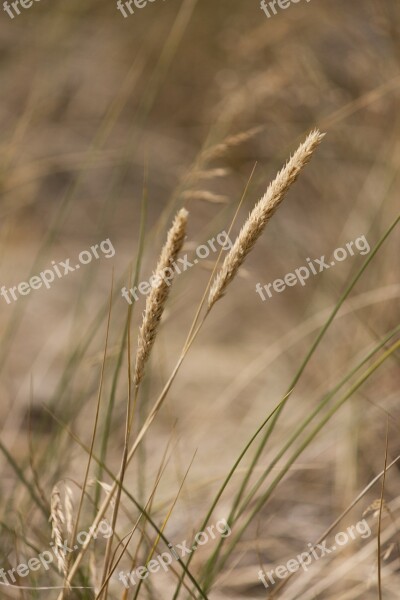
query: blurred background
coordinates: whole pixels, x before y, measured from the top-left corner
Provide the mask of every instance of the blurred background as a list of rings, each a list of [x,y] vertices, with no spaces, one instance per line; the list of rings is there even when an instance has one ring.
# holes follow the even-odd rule
[[[144,224],[145,237],[139,282],[149,279],[176,209],[185,206],[190,212],[185,252],[192,256],[196,247],[229,227],[247,185],[247,192],[231,233],[233,239],[247,215],[290,154],[315,126],[328,135],[290,192],[223,299],[215,306],[185,361],[163,407],[129,469],[128,484],[144,503],[151,491],[168,442],[172,452],[160,482],[152,511],[160,524],[196,454],[166,532],[178,543],[194,534],[218,488],[247,441],[285,393],[313,340],[349,282],[368,257],[357,254],[331,269],[262,302],[255,284],[265,285],[305,264],[307,258],[330,257],[335,249],[364,234],[372,249],[399,213],[400,122],[400,4],[394,0],[315,0],[297,3],[267,19],[257,0],[156,0],[124,19],[113,1],[41,0],[12,20],[4,10],[0,17],[0,213],[0,284],[7,289],[70,257],[72,265],[80,252],[108,238],[116,249],[114,258],[101,258],[9,305],[0,297],[1,523],[2,565],[15,564],[34,538],[41,549],[50,538],[50,527],[33,502],[21,476],[47,501],[57,480],[71,480],[77,498],[87,456],[62,425],[67,424],[86,444],[90,444],[105,340],[109,294],[114,292],[99,428],[104,433],[108,408],[112,404],[111,430],[104,456],[111,469],[118,469],[123,442],[127,381],[126,351],[121,354],[128,305],[119,292],[134,270],[140,247],[140,223]],[[399,454],[399,355],[393,354],[349,400],[291,466],[267,503],[260,509],[216,579],[210,598],[260,598],[268,594],[256,575],[295,556],[317,538],[384,467],[386,426],[389,418],[388,463]],[[256,468],[255,479],[317,403],[399,323],[399,230],[395,228],[352,291],[301,378]],[[357,542],[293,578],[276,596],[283,599],[377,598],[376,516],[367,516],[375,537]],[[139,399],[137,426],[144,420],[175,365],[216,259],[213,255],[176,279]],[[384,598],[398,598],[400,557],[396,515],[400,507],[398,466],[387,473],[383,527],[392,527],[384,541]],[[177,579],[156,577],[140,591],[143,597],[172,598]],[[381,493],[377,483],[337,528],[356,523]],[[133,306],[132,341],[134,347],[145,301],[143,297]],[[214,519],[228,516],[233,492],[226,493],[218,504]],[[247,456],[230,483],[233,491],[238,487],[251,456]],[[210,550],[207,546],[194,556],[193,571],[199,572]],[[109,597],[121,598],[122,586],[114,581]],[[19,593],[4,589],[4,597],[45,597]],[[38,577],[47,586],[50,575]]]

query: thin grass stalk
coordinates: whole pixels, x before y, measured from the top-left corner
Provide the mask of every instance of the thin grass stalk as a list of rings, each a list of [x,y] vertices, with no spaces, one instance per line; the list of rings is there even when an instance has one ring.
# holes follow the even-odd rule
[[[141,533],[140,538],[136,546],[135,553],[131,565],[131,571],[133,571],[136,565],[136,562],[142,545],[146,539],[146,529],[147,523],[145,520],[141,529]],[[166,467],[168,454],[172,438],[172,435],[168,441],[158,470],[156,478],[156,482],[161,481],[161,475]],[[155,492],[157,488],[157,483],[153,486],[153,490],[148,505],[148,509],[147,511],[150,515],[152,510],[155,496]],[[122,600],[127,600],[128,594],[128,590],[125,590],[122,597]]]
[[[386,336],[378,345],[374,347],[372,351],[333,388],[303,422],[297,430],[292,435],[268,466],[259,480],[253,487],[244,501],[242,506],[237,514],[236,519],[240,517],[272,470],[290,447],[293,443],[301,434],[311,422],[336,394],[370,359],[377,352],[394,336],[400,331],[400,324]]]
[[[330,409],[317,426],[313,429],[300,446],[292,455],[275,479],[273,481],[264,494],[260,497],[251,513],[234,537],[230,546],[224,556],[218,564],[219,569],[223,568],[237,543],[253,519],[263,507],[287,472],[293,464],[314,439],[332,417],[341,407],[363,384],[390,356],[400,348],[400,340],[392,345],[369,369],[353,384],[348,392]],[[210,582],[204,585],[206,593],[208,593]]]
[[[308,364],[344,302],[375,256],[383,244],[395,228],[399,222],[400,216],[395,219],[395,220],[377,243],[365,262],[353,278],[348,286],[343,293],[325,324],[321,329],[315,340],[300,366],[293,379],[289,385],[288,389],[291,390],[296,386]],[[282,406],[277,412],[272,420],[261,441],[249,468],[244,478],[237,495],[234,500],[231,513],[234,516],[239,505],[254,469],[265,447],[285,406],[284,402]]]
[[[148,521],[150,525],[160,537],[160,538],[168,548],[171,544],[169,540],[159,528],[148,512],[146,510],[129,491],[123,484],[122,489],[123,491],[129,499],[135,506],[144,518]],[[86,453],[89,453],[89,447],[81,441],[79,437],[70,429],[68,425],[58,418],[56,415],[52,414],[53,418]],[[204,600],[208,600],[202,589],[190,571],[179,556],[178,562],[181,567],[188,577],[200,595]],[[103,463],[103,468],[116,485],[117,479],[113,472]],[[95,462],[100,463],[100,459],[94,454],[92,454],[92,458]],[[79,565],[74,564],[75,572],[79,566]],[[100,521],[96,523],[96,528],[99,524]],[[71,577],[71,572],[68,576]]]
[[[168,511],[160,528],[160,532],[164,532],[167,525],[171,517],[172,513],[181,494],[184,485],[197,453],[197,449],[194,453],[189,465],[187,469],[180,485],[177,493]],[[155,552],[160,539],[160,535],[157,536],[147,557],[145,563],[146,568]],[[138,600],[142,584],[144,580],[141,578],[137,587],[133,600]]]
[[[245,447],[232,467],[228,475],[221,486],[200,528],[201,531],[206,527],[214,511],[228,484],[232,478],[242,460],[254,441],[273,416],[280,406],[287,398],[283,398],[277,405],[264,421],[246,445]],[[184,585],[184,574],[183,572],[173,598],[175,600],[178,596],[182,585]],[[186,563],[186,567],[188,568],[194,555],[191,554]]]
[[[18,478],[26,488],[30,496],[47,520],[48,514],[48,505],[45,505],[40,497],[36,493],[34,487],[31,483],[26,477],[23,471],[17,463],[1,440],[0,441],[0,451],[2,452]]]
[[[113,285],[114,276],[112,275],[109,303],[109,309],[106,330],[105,345],[101,370],[99,387],[97,400],[95,417],[94,421],[89,454],[87,463],[79,502],[75,522],[70,541],[70,545],[74,547],[74,541],[78,531],[79,523],[87,484],[90,470],[91,461],[97,430],[100,409],[104,378],[109,336],[112,307]],[[67,580],[71,556],[70,553],[67,558],[67,563],[66,567],[65,580]],[[64,598],[64,593],[62,597]]]
[[[112,563],[111,571],[113,572],[118,565],[125,552],[133,564],[137,556],[137,548],[134,556],[128,550],[128,546],[135,530],[131,530],[131,532],[124,536],[122,539],[116,534],[115,535],[118,541],[118,544],[113,552],[111,563]],[[148,500],[144,503],[145,511],[149,514],[152,507],[152,503],[157,490],[168,463],[163,461],[163,463],[157,474],[153,487]],[[126,539],[129,541],[125,544],[124,549],[119,558],[116,559],[117,551]],[[121,503],[121,507],[123,508],[126,515],[132,520],[132,517]],[[137,527],[138,527],[143,516],[142,512],[139,517]]]
[[[129,446],[130,429],[132,412],[131,401],[131,343],[130,332],[131,326],[132,304],[128,309],[128,317],[127,321],[128,329],[127,341],[128,361],[128,396],[126,416],[126,421],[124,446],[117,491],[115,502],[113,508],[111,523],[111,535],[107,541],[101,584],[101,589],[98,595],[99,600],[103,595],[107,599],[108,587],[108,572],[114,535],[116,527],[122,491],[122,485],[126,471],[127,461],[127,457]],[[138,388],[135,388],[135,396],[134,405],[136,405],[138,392]]]
[[[382,600],[383,597],[382,592],[382,567],[381,560],[382,562],[381,551],[381,541],[382,519],[382,514],[384,502],[384,497],[385,487],[388,456],[389,430],[389,418],[388,416],[387,421],[385,452],[384,465],[382,483],[381,489],[380,500],[378,523],[377,545],[378,577],[378,586],[379,600]]]
[[[384,469],[380,473],[373,478],[347,507],[323,533],[316,541],[312,548],[316,548],[318,544],[322,543],[347,515],[384,475]],[[289,573],[288,576],[277,585],[272,592],[271,599],[285,587],[289,581],[294,575],[294,573]],[[393,459],[386,469],[387,472],[400,461],[400,454],[394,459]]]
[[[114,551],[112,559],[112,563],[111,567],[107,573],[106,577],[102,583],[100,590],[96,596],[95,600],[100,600],[103,593],[107,596],[107,589],[109,581],[127,550],[131,540],[138,526],[143,515],[142,512],[137,519],[135,525],[127,535],[122,538],[117,546]],[[153,497],[160,481],[164,470],[162,470],[156,480],[154,488],[145,506],[146,512],[150,505]],[[120,546],[123,546],[122,550],[117,558],[115,558],[118,550]]]
[[[301,427],[297,430],[286,444],[284,448],[267,468],[268,473],[285,453],[290,446],[306,427],[306,426],[328,402],[355,373],[380,349],[400,330],[400,325],[397,328],[388,334],[378,346],[374,347],[372,351],[334,388],[303,423]],[[284,397],[274,410],[263,423],[247,444],[224,481],[213,502],[202,525],[202,530],[206,527],[218,502],[241,461],[244,456],[247,452],[252,444],[279,408],[288,399]],[[215,563],[221,549],[221,540],[206,564],[204,570],[204,575],[207,576],[208,571]],[[192,557],[191,555],[185,564],[189,567]],[[179,587],[175,593],[174,600],[179,592],[179,591]],[[228,524],[231,524],[229,518],[228,516]]]
[[[128,396],[125,433],[124,447],[120,471],[121,475],[116,498],[113,508],[111,527],[112,534],[107,541],[99,599],[104,589],[104,596],[107,597],[109,576],[107,576],[111,554],[122,490],[121,486],[125,475],[127,455],[129,444],[131,417],[133,418],[133,412],[131,406],[131,340],[130,335],[133,306],[132,303],[128,309],[128,313],[123,338],[123,344],[127,343],[128,361]],[[142,203],[139,250],[136,263],[135,281],[139,278],[139,273],[144,241],[145,211],[147,200],[146,170],[145,169]],[[106,422],[106,431],[103,440],[102,449],[106,450],[109,436],[114,402],[109,407]],[[114,375],[115,386],[112,390],[115,399],[116,385],[120,369],[122,365],[123,347],[121,346],[119,357],[119,364]],[[138,387],[135,391],[134,407],[136,404],[138,393]],[[97,501],[94,506],[97,508]]]
[[[42,501],[44,506],[48,503],[45,493],[41,485],[38,470],[35,464],[35,455],[36,451],[33,443],[32,428],[31,415],[32,417],[33,397],[34,396],[33,389],[33,378],[31,374],[30,381],[29,411],[29,425],[28,423],[29,430],[28,439],[29,457],[29,461],[30,469],[32,473],[33,485]]]
[[[108,404],[103,433],[101,442],[100,457],[102,463],[106,461],[108,447],[108,443],[110,436],[112,419],[115,403],[116,394],[119,377],[122,366],[127,340],[129,316],[126,320],[117,362],[113,376],[110,395],[110,399]],[[133,286],[137,286],[139,280],[145,242],[145,229],[147,213],[148,199],[147,172],[146,168],[144,174],[143,189],[140,216],[139,237],[138,250],[136,260]],[[95,501],[94,508],[96,512],[99,501],[100,495],[100,487],[96,485]],[[98,481],[103,479],[102,467],[99,466],[97,477]]]
[[[235,518],[235,522],[240,518],[254,497],[257,491],[279,461],[314,419],[325,407],[329,402],[342,388],[377,352],[383,348],[390,339],[400,331],[400,325],[393,330],[377,345],[367,354],[364,359],[360,362],[332,389],[306,418],[290,437],[283,447],[269,464],[259,481],[252,489],[244,501],[242,506]],[[220,540],[212,555],[208,560],[204,569],[204,576],[208,577],[214,566],[221,549],[222,544]],[[233,525],[228,518],[228,524]]]
[[[376,346],[372,349],[364,359],[360,362],[330,391],[307,417],[303,421],[268,465],[259,481],[254,486],[244,501],[242,506],[235,518],[235,522],[240,518],[260,487],[279,461],[308,426],[345,384],[400,330],[400,325],[392,331]],[[209,573],[213,568],[220,552],[223,543],[220,539],[213,553],[207,561],[203,570],[205,578]],[[232,526],[234,522],[231,521],[232,515],[230,514],[228,518],[229,525]]]

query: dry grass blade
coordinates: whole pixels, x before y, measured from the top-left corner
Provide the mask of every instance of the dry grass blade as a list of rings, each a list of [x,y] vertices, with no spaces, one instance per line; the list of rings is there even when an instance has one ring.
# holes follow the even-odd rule
[[[90,580],[92,584],[95,596],[96,595],[98,594],[99,588],[98,575],[96,561],[96,556],[94,550],[92,549],[89,556],[89,574]]]
[[[208,162],[221,157],[232,147],[237,146],[247,141],[252,138],[263,130],[265,126],[258,126],[253,128],[235,135],[230,136],[220,143],[216,145],[212,146],[204,151],[201,156],[202,161]]]
[[[379,512],[378,523],[378,530],[377,539],[378,545],[377,549],[378,555],[378,588],[379,600],[382,600],[383,596],[382,591],[382,565],[381,561],[382,549],[381,541],[382,521],[382,515],[384,503],[384,498],[386,478],[388,458],[389,430],[389,417],[387,417],[386,439],[384,465],[381,492]]]
[[[102,583],[100,590],[96,596],[95,600],[100,600],[103,591],[106,592],[110,578],[115,571],[122,558],[127,551],[129,545],[135,532],[143,517],[143,512],[141,512],[135,523],[134,527],[131,530],[125,537],[121,539],[114,551],[112,559],[112,565]],[[164,473],[166,465],[164,458],[159,471],[151,494],[145,506],[144,510],[148,513],[152,504],[156,491]],[[122,545],[122,550],[117,558],[117,551]],[[132,563],[133,564],[132,571],[134,566],[134,559]],[[121,597],[125,599],[125,594]],[[107,593],[104,594],[107,598]]]
[[[151,351],[163,312],[165,304],[169,294],[169,289],[174,275],[174,271],[171,267],[176,259],[183,245],[185,236],[188,213],[183,207],[177,214],[171,227],[168,233],[167,240],[163,248],[155,271],[153,277],[152,289],[146,301],[146,305],[142,325],[139,332],[138,345],[135,368],[135,383],[138,387],[143,377],[145,366]],[[167,269],[171,275],[167,279],[166,274]]]
[[[205,190],[189,190],[182,194],[183,199],[188,200],[197,200],[209,202],[215,204],[227,204],[229,200],[227,196],[218,194]]]
[[[114,275],[112,275],[110,293],[105,342],[100,378],[100,381],[98,393],[90,450],[85,472],[84,479],[82,486],[82,491],[79,502],[74,526],[71,521],[67,519],[67,529],[71,544],[73,547],[78,530],[80,516],[83,506],[84,498],[88,481],[92,455],[96,438],[102,393],[108,345],[112,305],[112,298]],[[66,558],[66,568],[65,577],[67,590],[70,583],[68,579],[70,565],[71,555]],[[71,498],[69,496],[69,490],[66,488],[66,506],[72,506]],[[64,589],[61,595],[61,600],[64,600]]]
[[[229,174],[229,169],[225,168],[216,168],[214,169],[200,170],[192,172],[190,176],[191,180],[209,179],[213,179],[217,177],[224,177]]]
[[[107,496],[110,496],[110,495],[112,491],[112,486],[105,482],[99,480],[95,480],[101,487],[104,491]],[[113,507],[114,509],[115,501],[111,496],[110,503],[111,507]]]
[[[235,241],[234,245],[227,255],[222,266],[211,287],[208,300],[209,310],[224,294],[226,288],[235,276],[238,270],[253,247],[268,222],[282,201],[288,189],[296,179],[302,169],[307,163],[324,136],[325,135],[316,130],[311,132],[305,141],[301,145],[269,186],[265,194],[253,209]]]

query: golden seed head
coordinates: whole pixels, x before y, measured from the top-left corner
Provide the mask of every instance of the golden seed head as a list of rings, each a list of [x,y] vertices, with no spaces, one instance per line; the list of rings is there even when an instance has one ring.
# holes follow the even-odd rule
[[[237,237],[233,246],[227,255],[219,272],[216,276],[210,289],[208,300],[209,309],[224,295],[226,288],[235,276],[238,270],[253,247],[268,222],[282,201],[288,189],[296,179],[302,169],[307,163],[324,136],[317,130],[313,130],[270,184],[266,192],[253,209]]]
[[[172,266],[178,255],[184,243],[188,213],[186,209],[182,208],[177,214],[168,233],[167,240],[162,250],[155,270],[152,279],[153,281],[151,291],[147,297],[143,319],[139,332],[135,369],[135,383],[137,387],[144,376],[144,369],[154,343],[158,328],[164,309],[165,305],[174,276],[174,270]],[[165,276],[167,271],[168,277]]]

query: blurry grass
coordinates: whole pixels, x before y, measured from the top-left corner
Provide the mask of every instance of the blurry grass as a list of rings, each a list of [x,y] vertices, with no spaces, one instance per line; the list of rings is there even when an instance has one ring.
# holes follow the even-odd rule
[[[251,479],[259,472],[259,461],[277,425],[285,405],[341,307],[367,268],[371,270],[371,282],[379,278],[378,268],[374,271],[370,264],[383,243],[398,224],[398,217],[352,280],[314,341],[281,402],[275,407],[249,440],[222,484],[199,529],[207,525],[232,480],[234,474],[244,476],[233,490],[229,522],[238,527],[226,551],[222,542],[213,550],[204,567],[189,571],[192,555],[186,564],[182,560],[173,573],[177,580],[174,599],[183,593],[205,598],[217,576],[222,573],[234,551],[256,517],[260,517],[264,506],[302,452],[308,448],[330,419],[383,364],[390,357],[396,357],[400,342],[395,342],[372,363],[328,411],[324,412],[333,398],[398,333],[398,326],[381,339],[374,324],[367,323],[378,341],[372,349],[338,381],[305,416],[299,409],[299,421],[293,431],[282,442],[254,484]],[[84,299],[90,294],[98,266],[96,262],[94,268],[84,280],[73,313],[74,324],[69,343],[69,356],[49,407],[61,427],[47,437],[44,446],[39,438],[31,449],[37,471],[45,478],[44,489],[49,489],[49,481],[63,477],[72,454],[70,444],[71,437],[86,457],[96,463],[95,478],[102,481],[105,475],[116,483],[112,450],[119,449],[121,426],[120,410],[126,396],[121,390],[121,372],[125,361],[130,319],[124,320],[122,336],[118,330],[117,356],[104,355],[103,372],[107,377],[105,412],[101,411],[101,440],[92,439],[92,448],[88,447],[74,430],[80,426],[84,408],[90,408],[92,402],[91,383],[82,381],[81,368],[84,358],[95,341],[107,315],[107,302],[103,305],[82,333],[79,323]],[[196,0],[188,0],[183,3],[148,83],[140,94],[139,106],[130,116],[126,142],[121,157],[123,167],[115,170],[103,203],[96,217],[99,232],[105,232],[117,205],[135,145],[141,138],[137,130],[144,127],[167,78],[181,41],[196,5]],[[64,196],[47,235],[33,263],[31,275],[40,269],[80,191],[88,170],[102,161],[99,151],[105,148],[122,113],[128,106],[132,91],[138,88],[143,67],[143,55],[131,63],[126,78],[110,106],[83,160],[78,164],[77,175]],[[159,545],[170,543],[165,529],[174,511],[181,487],[171,504],[165,499],[157,508],[154,499],[165,470],[162,462],[151,491],[145,500],[151,465],[145,462],[146,445],[138,445],[138,492],[132,493],[133,482],[121,485],[121,491],[135,511],[135,526],[131,522],[128,536],[140,529],[141,539],[130,559],[133,566],[144,555],[149,560]],[[0,449],[15,475],[7,489],[7,497],[3,504],[3,528],[7,536],[1,546],[4,562],[11,552],[13,535],[17,537],[24,548],[37,552],[47,545],[47,530],[43,527],[32,529],[39,542],[33,543],[23,531],[24,520],[20,520],[18,531],[7,523],[5,515],[26,511],[32,522],[46,522],[49,510],[42,498],[39,482],[32,472],[32,460],[25,459],[20,463],[0,440]],[[221,110],[215,122],[212,118],[203,148],[167,200],[154,227],[145,235],[146,191],[143,198],[133,282],[138,283],[145,242],[156,245],[184,192],[195,182],[194,175],[209,165],[205,158],[214,144],[218,146],[235,122],[235,114],[227,115]],[[400,79],[398,74],[320,118],[309,115],[309,120],[338,131],[339,124],[376,103],[398,89]],[[21,300],[14,309],[3,335],[0,353],[0,371],[4,369],[27,306]],[[101,488],[95,483],[93,499],[86,489],[87,471],[81,495],[79,514],[86,497],[90,508],[82,511],[85,521],[98,510]],[[296,448],[265,490],[261,488],[280,460],[320,413],[321,418]],[[16,144],[25,134],[36,99],[34,89],[11,143]],[[234,207],[228,206],[211,215],[203,231],[204,238],[232,214]],[[390,199],[389,190],[369,222],[375,232],[381,231],[384,218],[383,203]],[[175,311],[167,318],[174,323],[187,299],[178,295],[170,302]],[[158,590],[149,588],[146,581],[135,590],[134,599],[142,595],[158,598]],[[259,443],[253,459],[243,472],[237,469],[257,439]],[[129,550],[118,530],[111,564],[114,569],[117,548]],[[119,284],[127,284],[125,273],[116,283],[112,303],[118,308]],[[390,162],[390,180],[394,190],[399,168]],[[86,563],[79,572],[80,581],[86,583],[91,579]],[[146,421],[146,408],[143,404],[138,415],[138,431]],[[76,590],[73,597],[93,599],[93,594]],[[272,162],[278,161],[285,148],[283,143],[272,158]],[[313,64],[313,77],[323,79],[324,74]],[[308,119],[296,128],[296,135],[309,126]],[[121,502],[126,523],[133,514],[125,509]],[[388,158],[392,155],[396,137],[393,133]],[[120,594],[110,590],[107,596],[120,598]],[[260,172],[255,186],[266,177]],[[148,387],[146,394],[149,399],[154,395]],[[379,167],[381,158],[377,156],[375,165]],[[250,110],[256,110],[248,97]],[[10,150],[8,161],[14,158]],[[133,197],[133,209],[138,204]],[[294,140],[290,134],[284,139]]]

